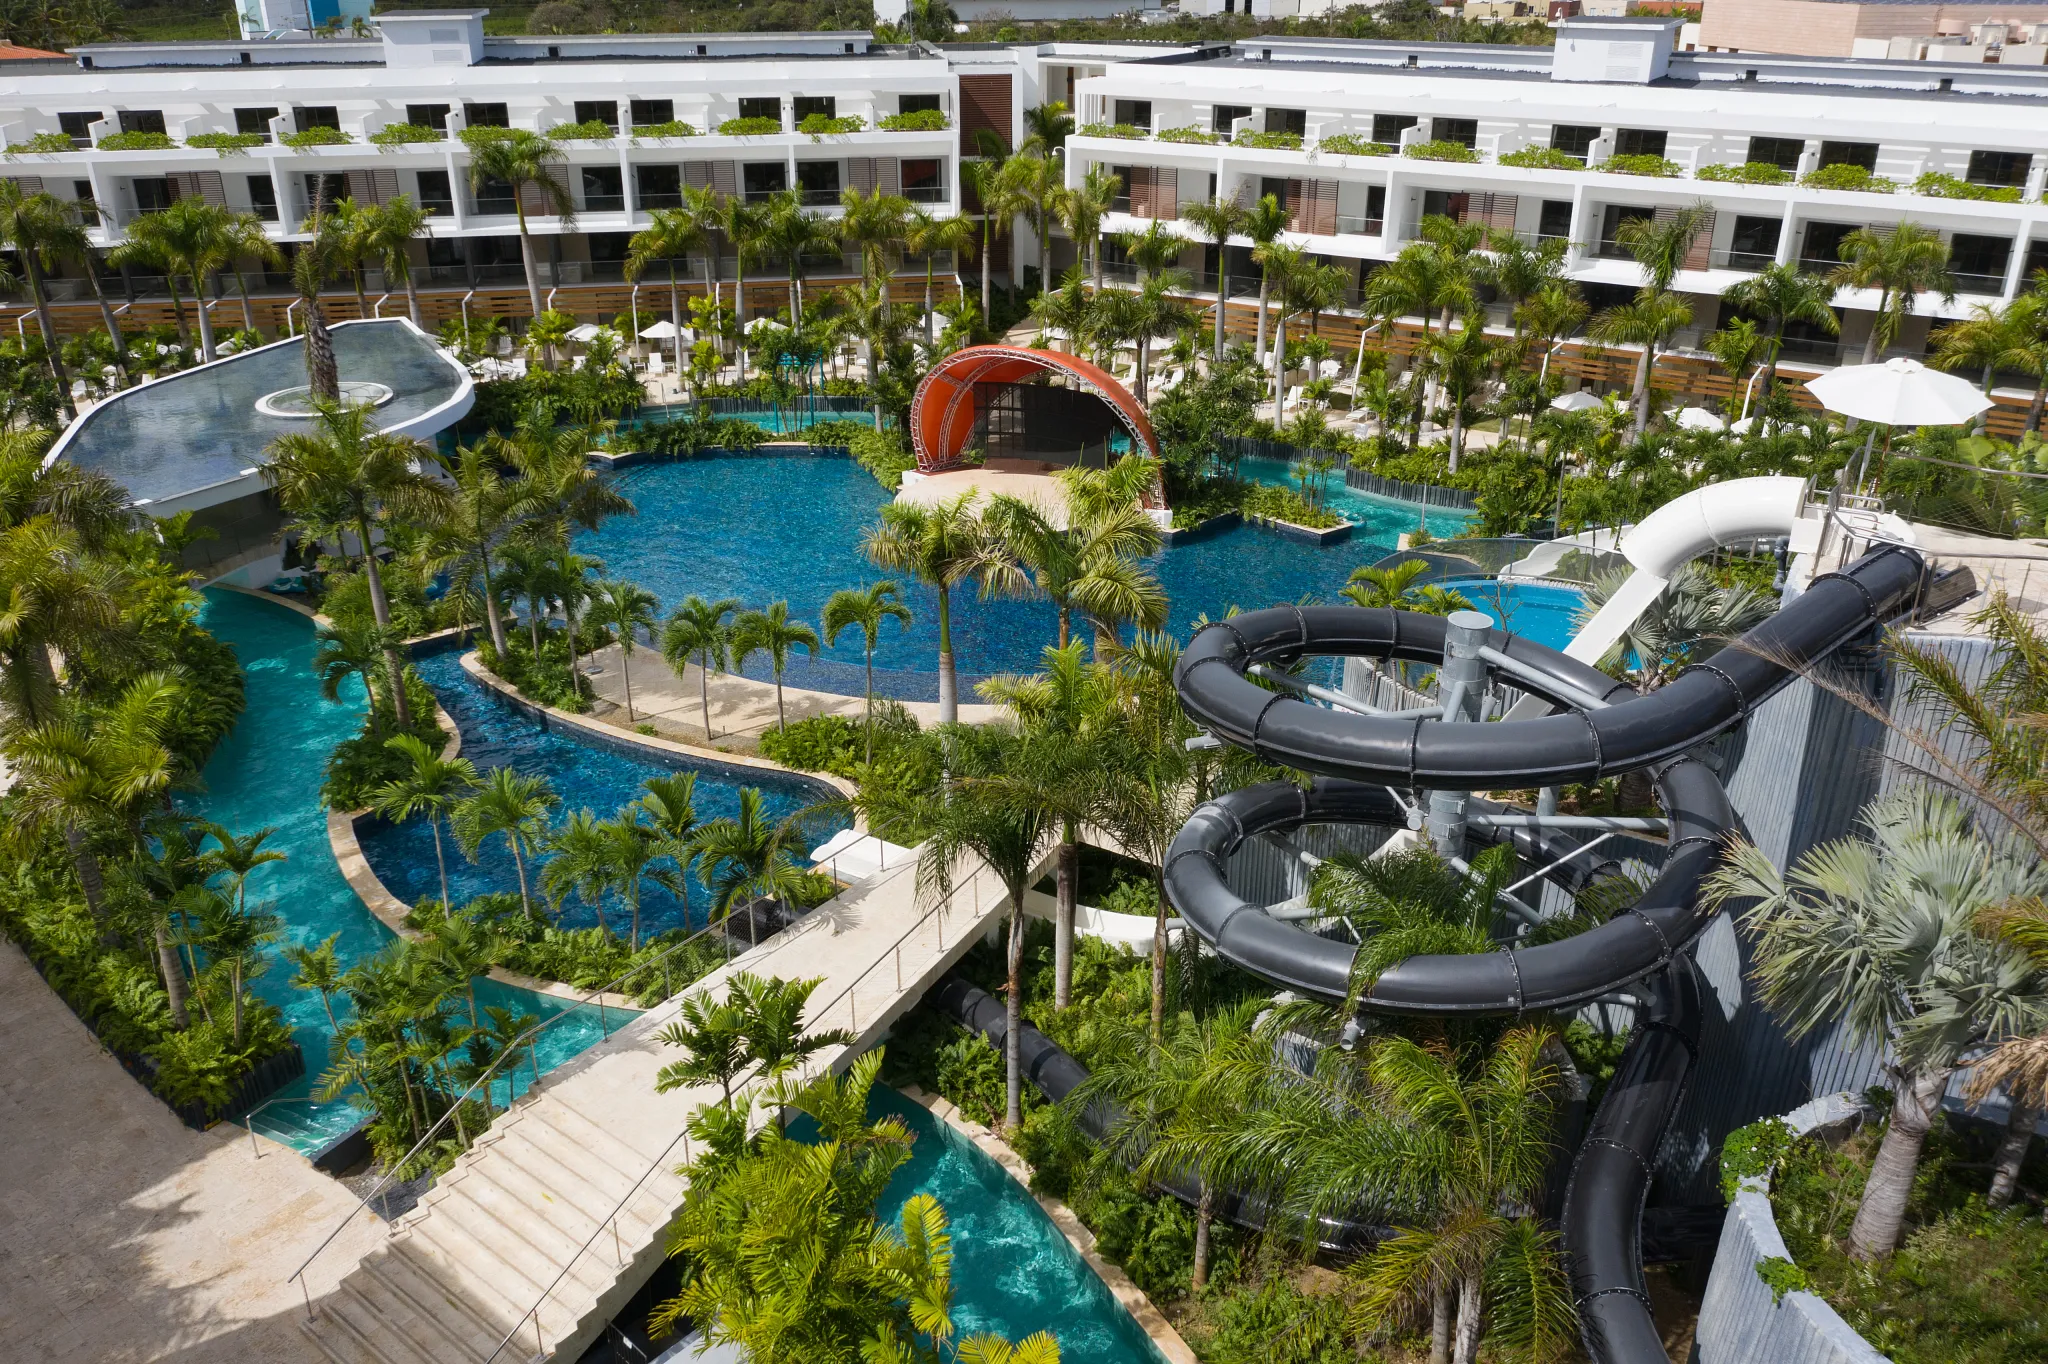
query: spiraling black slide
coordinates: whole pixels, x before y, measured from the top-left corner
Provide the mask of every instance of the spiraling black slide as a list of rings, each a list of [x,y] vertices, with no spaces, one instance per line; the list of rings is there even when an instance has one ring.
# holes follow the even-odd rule
[[[1232,853],[1248,838],[1314,824],[1405,825],[1408,817],[1392,791],[1501,789],[1561,785],[1649,768],[1670,827],[1669,851],[1659,875],[1635,905],[1600,926],[1565,941],[1486,954],[1412,957],[1381,975],[1358,1001],[1364,1010],[1409,1015],[1483,1015],[1570,1008],[1625,987],[1636,987],[1648,1004],[1574,1163],[1563,1226],[1588,1353],[1597,1364],[1658,1364],[1666,1359],[1640,1271],[1640,1218],[1659,1141],[1686,1088],[1698,1045],[1699,993],[1687,952],[1710,918],[1699,891],[1736,819],[1715,774],[1685,754],[1743,721],[1802,668],[1898,616],[1912,600],[1926,571],[1919,554],[1888,546],[1824,577],[1739,641],[1646,697],[1561,653],[1496,630],[1488,643],[1546,681],[1515,680],[1559,709],[1545,718],[1482,724],[1367,715],[1325,708],[1260,686],[1245,675],[1255,663],[1284,668],[1308,656],[1352,656],[1431,663],[1443,659],[1446,622],[1431,616],[1347,607],[1288,607],[1250,612],[1211,625],[1189,642],[1175,679],[1184,708],[1216,737],[1281,765],[1317,774],[1309,789],[1275,782],[1229,793],[1198,808],[1175,840],[1165,863],[1166,893],[1186,923],[1227,960],[1276,985],[1333,1003],[1348,998],[1354,948],[1274,919],[1230,890],[1224,874]]]

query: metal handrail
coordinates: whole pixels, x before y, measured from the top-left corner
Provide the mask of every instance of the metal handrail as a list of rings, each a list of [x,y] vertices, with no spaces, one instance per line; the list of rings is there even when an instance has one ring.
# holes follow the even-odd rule
[[[307,1096],[272,1096],[243,1116],[243,1122],[249,1135],[253,1154],[256,1158],[261,1159],[260,1149],[257,1145],[253,1128],[253,1119],[270,1106],[283,1103],[301,1103],[318,1106],[317,1101]]]
[[[536,1036],[596,1001],[605,1038],[610,1035],[603,996],[616,986],[647,971],[676,952],[728,923],[732,915],[730,908],[723,917],[670,946],[653,959],[631,969],[604,986],[598,987],[560,1012],[537,1023],[507,1043],[487,1068],[449,1107],[407,1154],[393,1165],[328,1234],[285,1282],[298,1281],[305,1271],[360,1212],[369,1205],[393,1179],[395,1172],[405,1169],[435,1137],[479,1087],[489,1083],[507,1058],[516,1059],[521,1048],[530,1046]],[[529,1093],[541,1083],[537,1077]],[[313,1313],[308,1299],[309,1316]]]
[[[678,1145],[683,1145],[685,1164],[690,1160],[687,1120],[679,1133],[661,1151],[567,1261],[539,1297],[514,1323],[483,1364],[492,1364],[530,1319],[535,1326],[537,1349],[546,1354],[538,1314],[550,1295],[607,1227],[612,1227],[617,1248],[616,1221],[654,1172],[662,1168]],[[831,1008],[844,998],[848,1003],[850,1031],[859,1031],[852,993],[877,969],[893,958],[897,974],[897,986],[901,988],[901,948],[910,936],[936,917],[940,930],[939,947],[944,950],[943,919],[960,887],[956,884],[948,887],[945,895],[906,929],[883,955],[814,1012],[812,1026],[820,1025]],[[985,860],[965,878],[975,893],[975,914],[980,916],[980,876],[989,867]],[[751,1073],[736,1087],[742,1091],[760,1076]],[[808,1068],[799,1068],[799,1074],[810,1079]]]

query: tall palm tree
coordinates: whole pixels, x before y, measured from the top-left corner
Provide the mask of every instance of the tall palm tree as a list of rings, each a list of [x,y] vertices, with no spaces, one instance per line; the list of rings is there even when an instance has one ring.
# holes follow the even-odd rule
[[[71,381],[62,363],[61,350],[44,284],[44,273],[63,259],[76,259],[86,251],[83,228],[61,203],[46,193],[25,194],[18,180],[0,180],[0,242],[17,254],[45,346],[46,360],[57,388],[59,401],[67,418],[75,418],[76,410],[71,395]]]
[[[701,883],[714,894],[714,913],[727,918],[740,903],[763,897],[789,903],[804,893],[815,883],[815,874],[808,869],[806,854],[811,838],[800,813],[776,821],[769,816],[761,791],[747,786],[740,791],[738,815],[713,819],[699,824],[687,840]],[[748,914],[749,932],[753,933],[754,915]]]
[[[673,339],[675,368],[681,371],[683,318],[677,266],[693,249],[706,252],[706,296],[711,294],[710,238],[715,228],[716,204],[707,198],[686,198],[681,208],[649,210],[647,226],[635,233],[629,241],[625,272],[629,279],[638,280],[650,266],[658,262],[666,267],[671,307],[670,322],[676,333]]]
[[[544,311],[537,260],[527,218],[527,202],[530,194],[542,213],[556,216],[563,231],[574,226],[574,201],[560,168],[564,155],[556,142],[528,129],[505,129],[470,145],[470,176],[472,192],[479,191],[495,180],[511,187],[532,316],[537,317]]]
[[[1720,295],[1724,304],[1764,322],[1768,328],[1768,344],[1763,394],[1767,404],[1776,384],[1777,366],[1787,324],[1803,322],[1820,327],[1831,335],[1839,333],[1839,320],[1831,305],[1833,287],[1789,264],[1773,263],[1751,277],[1732,286]]]
[[[1261,264],[1261,287],[1258,302],[1255,354],[1262,359],[1266,352],[1268,313],[1271,291],[1271,276],[1261,253],[1277,243],[1282,233],[1288,229],[1292,215],[1281,203],[1277,196],[1269,194],[1261,197],[1248,209],[1239,229],[1252,242],[1254,259]]]
[[[508,461],[502,438],[494,437],[456,449],[451,455],[437,450],[433,456],[452,486],[441,517],[433,525],[436,542],[433,567],[452,572],[458,587],[466,585],[473,571],[480,581],[485,615],[492,646],[502,658],[508,648],[498,601],[498,585],[493,578],[493,561],[497,553],[522,526],[530,509],[528,494],[533,490],[521,480],[505,478]]]
[[[1102,220],[1111,209],[1122,186],[1121,178],[1103,163],[1093,163],[1088,168],[1080,185],[1064,190],[1056,202],[1058,217],[1079,250],[1085,250],[1093,289],[1099,293],[1102,288],[1102,270],[1100,232]]]
[[[1920,1152],[1953,1071],[1988,1039],[2026,1032],[2048,1006],[2048,974],[2009,945],[1975,931],[1977,917],[1993,908],[2041,897],[2048,889],[2048,870],[2030,848],[1978,836],[1957,800],[1945,793],[1912,789],[1881,799],[1863,812],[1868,835],[1815,847],[1782,875],[1753,844],[1738,841],[1705,886],[1710,904],[1754,900],[1741,918],[1754,943],[1754,969],[1764,1002],[1796,1038],[1840,1021],[1855,1042],[1890,1052],[1896,1098],[1848,1237],[1848,1254],[1858,1260],[1882,1259],[1897,1246]]]
[[[303,522],[319,527],[345,527],[354,533],[378,628],[390,632],[392,617],[375,551],[376,531],[393,519],[428,523],[443,513],[451,500],[447,486],[423,470],[431,461],[430,449],[413,438],[376,431],[370,407],[364,406],[322,406],[314,433],[289,433],[274,440],[262,474],[288,511]],[[395,646],[386,648],[391,702],[401,728],[411,724],[399,651]]]
[[[635,721],[630,685],[630,659],[640,632],[645,630],[651,639],[656,625],[659,603],[654,594],[630,582],[621,580],[600,580],[595,586],[588,618],[591,623],[611,627],[621,649],[622,676],[629,725]]]
[[[1066,505],[1065,517],[1052,517],[1038,504],[1002,495],[992,498],[983,518],[1017,566],[999,565],[991,571],[999,589],[1014,593],[1022,586],[1020,570],[1029,574],[1028,588],[1055,604],[1058,648],[1068,645],[1074,612],[1080,611],[1094,623],[1098,640],[1115,638],[1119,626],[1132,623],[1153,630],[1165,624],[1168,602],[1163,586],[1140,562],[1158,551],[1160,530],[1140,502],[1157,477],[1157,463],[1133,454],[1104,471],[1077,469],[1060,471]]]
[[[616,817],[600,825],[607,846],[613,884],[625,902],[629,913],[629,950],[637,951],[640,945],[642,895],[650,883],[680,898],[685,891],[677,873],[658,864],[668,856],[668,846],[660,828],[641,822],[638,807],[629,806]]]
[[[865,195],[850,187],[841,193],[842,213],[837,225],[839,237],[857,248],[862,258],[864,280],[880,282],[885,306],[889,297],[890,262],[888,256],[889,248],[904,238],[912,207],[907,199],[875,190]]]
[[[768,217],[766,205],[731,197],[721,207],[721,229],[734,248],[737,269],[734,298],[734,318],[740,340],[741,377],[744,381],[748,348],[746,342],[747,302],[746,289],[748,268],[763,258],[766,248]]]
[[[1482,381],[1496,358],[1496,348],[1478,319],[1468,318],[1461,329],[1433,337],[1430,352],[1432,366],[1438,377],[1440,391],[1448,397],[1453,412],[1448,454],[1449,472],[1458,471],[1465,435],[1464,419],[1467,401]]]
[[[1647,427],[1652,397],[1652,381],[1656,355],[1665,340],[1693,319],[1692,309],[1679,294],[1643,288],[1630,303],[1610,308],[1592,318],[1588,335],[1602,343],[1635,345],[1641,348],[1634,379],[1632,433],[1639,436]]]
[[[1883,350],[1894,344],[1920,293],[1937,293],[1945,303],[1954,301],[1955,285],[1949,270],[1949,248],[1937,231],[1904,221],[1888,232],[1864,227],[1845,235],[1838,249],[1843,262],[1827,278],[1834,287],[1877,291],[1878,302],[1861,363],[1876,363]]]
[[[1074,130],[1076,120],[1065,102],[1055,100],[1023,109],[1023,123],[1027,131],[1019,151],[1049,159],[1064,146],[1066,139]]]
[[[387,746],[405,758],[409,767],[399,776],[377,788],[371,795],[371,808],[381,817],[398,824],[424,814],[429,824],[434,842],[443,908],[452,908],[440,823],[459,798],[478,785],[475,765],[468,759],[443,757],[439,747],[410,734],[399,734],[385,741]]]
[[[707,740],[714,737],[708,702],[708,677],[713,669],[723,670],[729,663],[732,640],[732,627],[728,618],[740,609],[741,603],[732,597],[710,602],[691,593],[672,613],[661,639],[661,652],[680,679],[691,656],[696,658],[700,680],[700,701]]]
[[[1037,242],[1040,290],[1050,287],[1050,227],[1064,193],[1062,162],[1047,155],[1035,155],[1021,151],[1005,165],[1002,176],[1009,183],[1020,212],[1027,214],[1033,226]]]
[[[732,641],[733,668],[742,671],[749,657],[758,652],[767,654],[772,667],[776,690],[778,726],[787,726],[782,680],[793,648],[801,648],[808,654],[815,654],[819,646],[819,635],[809,624],[789,619],[789,602],[783,600],[772,603],[764,609],[742,612],[734,623]]]
[[[600,932],[609,933],[603,907],[605,894],[618,887],[619,867],[612,835],[589,809],[572,812],[559,829],[549,833],[545,844],[551,856],[541,869],[541,879],[554,913],[559,917],[564,903],[572,890],[595,914]]]
[[[534,917],[525,863],[545,838],[551,811],[560,801],[545,777],[521,775],[509,767],[494,768],[481,779],[478,790],[455,806],[451,825],[465,856],[474,862],[485,839],[502,835],[513,858],[523,908],[530,921]]]
[[[848,628],[858,629],[862,634],[866,675],[865,692],[865,761],[872,762],[874,684],[873,679],[873,655],[879,641],[882,624],[887,619],[897,620],[900,630],[907,627],[912,618],[909,608],[899,601],[900,587],[895,581],[885,580],[860,588],[839,589],[826,602],[820,619],[826,646],[834,646],[840,634]]]
[[[879,522],[864,533],[862,553],[881,568],[908,574],[931,586],[937,599],[939,699],[941,724],[954,724],[958,714],[957,682],[951,628],[951,593],[961,582],[984,582],[1000,563],[1001,547],[972,509],[973,493],[931,506],[892,501],[881,508]]]
[[[801,283],[805,256],[836,250],[837,237],[830,222],[805,210],[801,196],[793,189],[774,194],[766,203],[763,246],[770,255],[781,257],[787,269],[789,307],[792,328],[801,328],[803,320]]]
[[[333,997],[341,990],[341,972],[336,945],[341,933],[335,932],[311,947],[298,944],[288,945],[282,949],[282,954],[295,971],[289,983],[294,989],[313,990],[319,994],[330,1024],[330,1035],[339,1034],[340,1027],[333,1008]]]
[[[1212,361],[1220,363],[1223,355],[1229,290],[1228,239],[1244,230],[1249,216],[1248,211],[1234,199],[1218,196],[1208,201],[1189,205],[1182,209],[1181,216],[1205,234],[1216,245],[1218,266],[1217,300],[1213,323]]]
[[[252,260],[267,268],[283,263],[284,255],[278,244],[270,238],[265,222],[253,213],[232,213],[224,226],[227,266],[234,276],[241,307],[244,330],[256,331],[255,315],[243,265],[244,260]],[[414,322],[420,322],[415,306]],[[409,275],[407,281],[410,293]]]
[[[1013,218],[1026,209],[1012,176],[1005,176],[1007,162],[985,157],[963,159],[961,170],[963,185],[978,203],[981,228],[981,309],[984,322],[991,316],[992,296],[992,253],[995,240],[1011,232]]]
[[[340,401],[338,368],[321,293],[346,260],[347,243],[333,215],[327,212],[319,190],[315,191],[312,214],[301,227],[306,239],[296,244],[291,261],[291,276],[299,301],[309,386],[315,398],[332,403]]]
[[[400,194],[389,202],[371,207],[363,213],[359,241],[364,253],[380,265],[387,283],[394,278],[403,284],[410,320],[417,326],[423,325],[418,294],[412,270],[410,243],[427,232],[431,211],[422,207],[408,195]]]
[[[1936,367],[1952,371],[1977,371],[1982,392],[1989,400],[1997,371],[2013,359],[2027,360],[2032,330],[2025,308],[2015,305],[2006,309],[1983,304],[1973,305],[1967,317],[1943,326],[1929,338],[1933,348],[1931,359]],[[1976,418],[1976,430],[1982,432],[1989,420],[1989,408]]]
[[[921,207],[913,207],[903,223],[904,250],[924,260],[925,280],[923,303],[926,346],[934,346],[933,274],[936,252],[945,251],[952,255],[957,286],[959,274],[958,263],[962,253],[971,255],[975,246],[977,228],[972,219],[965,216],[936,217]]]

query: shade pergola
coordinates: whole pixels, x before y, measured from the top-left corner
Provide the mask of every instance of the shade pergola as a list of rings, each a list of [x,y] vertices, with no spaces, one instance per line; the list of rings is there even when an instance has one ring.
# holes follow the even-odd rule
[[[919,384],[912,401],[909,422],[914,452],[921,472],[934,473],[955,468],[976,424],[976,385],[1017,383],[1043,371],[1063,375],[1074,385],[1097,396],[1108,405],[1129,432],[1135,445],[1155,460],[1161,457],[1160,447],[1142,405],[1112,375],[1076,355],[1004,345],[986,345],[958,350],[933,367]]]

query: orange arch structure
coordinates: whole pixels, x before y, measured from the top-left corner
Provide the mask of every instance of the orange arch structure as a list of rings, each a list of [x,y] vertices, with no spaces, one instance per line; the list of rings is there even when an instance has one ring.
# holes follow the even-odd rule
[[[1041,371],[1060,374],[1105,401],[1127,429],[1137,447],[1159,460],[1160,448],[1144,408],[1126,388],[1108,372],[1077,356],[1038,349],[999,345],[969,347],[948,356],[926,374],[915,391],[909,414],[914,455],[920,472],[935,473],[960,467],[959,458],[973,431],[977,417],[976,384],[1015,383]]]

